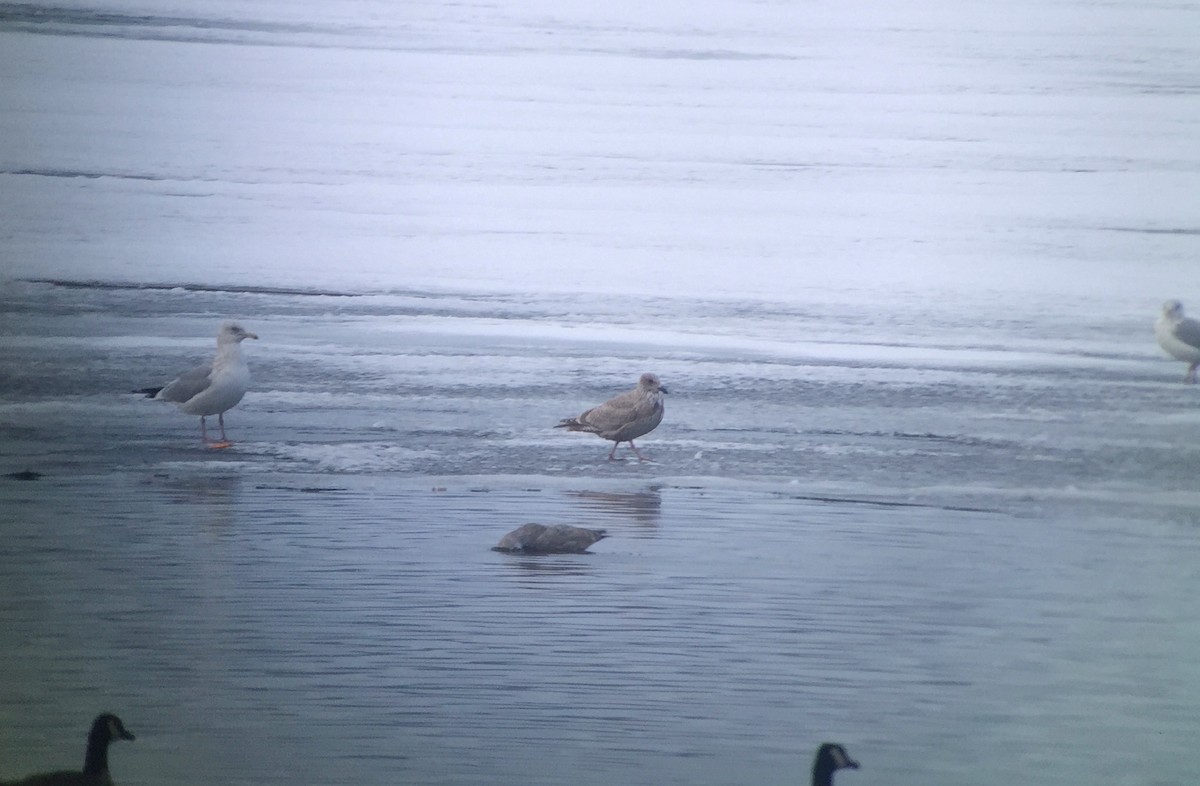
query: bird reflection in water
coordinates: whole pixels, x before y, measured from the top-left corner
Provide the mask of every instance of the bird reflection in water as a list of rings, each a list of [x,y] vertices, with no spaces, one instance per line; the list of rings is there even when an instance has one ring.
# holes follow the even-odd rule
[[[164,477],[164,485],[170,493],[171,504],[186,506],[189,510],[186,519],[198,525],[202,531],[213,537],[223,536],[232,529],[237,513],[237,501],[243,486],[243,478],[236,475],[221,475],[217,476]]]
[[[620,493],[584,490],[568,492],[573,497],[582,501],[584,507],[588,510],[630,519],[636,524],[653,527],[658,525],[661,514],[662,499],[657,487],[645,491]]]
[[[535,579],[531,584],[539,584],[562,577],[588,576],[595,572],[590,562],[594,555],[584,554],[580,555],[543,555],[505,559],[506,564],[514,566],[529,578]]]

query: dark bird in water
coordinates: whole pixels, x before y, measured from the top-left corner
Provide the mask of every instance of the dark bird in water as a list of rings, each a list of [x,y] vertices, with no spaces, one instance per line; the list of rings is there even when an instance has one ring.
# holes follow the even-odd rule
[[[556,525],[526,524],[506,534],[492,550],[496,551],[529,554],[580,553],[584,552],[593,544],[607,536],[605,530],[596,530],[564,525]]]
[[[669,393],[654,373],[643,373],[640,378],[637,387],[586,411],[574,418],[563,419],[554,427],[591,433],[615,442],[608,458],[613,461],[616,449],[621,442],[627,442],[641,461],[645,459],[632,441],[650,432],[661,423],[664,413],[664,394]]]
[[[93,722],[88,737],[84,766],[82,771],[59,771],[32,775],[18,781],[6,782],[0,786],[112,786],[113,782],[110,775],[108,765],[108,750],[110,743],[116,740],[135,740],[134,735],[126,730],[121,720],[115,715],[106,713],[98,716]]]
[[[814,761],[812,771],[812,786],[832,786],[833,780],[833,773],[841,769],[859,769],[859,763],[850,758],[843,745],[832,743],[823,743],[818,749]]]
[[[226,436],[223,421],[223,413],[238,404],[244,396],[250,383],[250,372],[242,353],[241,344],[245,339],[258,339],[257,335],[246,331],[241,326],[231,322],[226,322],[221,325],[217,338],[217,354],[211,362],[195,367],[164,386],[136,390],[150,398],[176,403],[186,414],[199,415],[203,442],[213,448],[225,448],[231,445]],[[206,426],[206,416],[218,415],[221,437],[220,441],[209,443]]]

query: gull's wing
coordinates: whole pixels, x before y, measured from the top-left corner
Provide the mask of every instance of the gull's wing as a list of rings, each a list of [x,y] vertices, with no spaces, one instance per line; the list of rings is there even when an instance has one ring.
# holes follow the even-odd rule
[[[212,364],[205,364],[192,369],[178,377],[163,388],[157,395],[156,399],[179,403],[185,403],[206,389],[211,384]]]
[[[1175,337],[1181,341],[1195,348],[1200,348],[1200,321],[1190,318],[1184,318],[1174,326],[1172,332]]]
[[[640,390],[636,389],[619,395],[585,412],[577,418],[578,422],[594,428],[600,432],[611,432],[625,427],[632,423],[652,417],[656,410],[654,396],[644,395]]]

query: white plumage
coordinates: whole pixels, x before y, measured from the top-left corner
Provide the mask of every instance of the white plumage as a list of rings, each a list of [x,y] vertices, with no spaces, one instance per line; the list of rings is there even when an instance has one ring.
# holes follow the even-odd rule
[[[1183,381],[1190,383],[1196,382],[1197,369],[1200,365],[1200,321],[1184,316],[1182,303],[1176,300],[1170,300],[1163,304],[1162,312],[1155,326],[1155,335],[1160,346],[1169,354],[1178,360],[1189,363],[1189,368]]]
[[[231,322],[226,322],[221,325],[217,338],[217,353],[211,362],[192,369],[161,388],[149,388],[139,391],[152,398],[177,404],[183,412],[201,417],[202,440],[207,444],[206,416],[218,415],[222,441],[211,444],[215,447],[225,447],[229,445],[224,429],[223,414],[241,401],[249,387],[250,372],[242,351],[241,342],[248,338],[257,339],[257,335],[245,331],[241,326]]]

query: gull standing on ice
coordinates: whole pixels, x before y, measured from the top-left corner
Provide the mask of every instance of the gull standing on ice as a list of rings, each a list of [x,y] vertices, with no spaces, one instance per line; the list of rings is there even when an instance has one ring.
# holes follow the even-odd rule
[[[231,444],[225,434],[223,414],[241,401],[249,386],[250,372],[242,353],[241,342],[247,338],[258,339],[257,335],[248,332],[234,322],[224,322],[217,335],[217,353],[212,361],[188,371],[163,387],[142,389],[134,392],[144,393],[149,398],[175,403],[186,413],[200,416],[202,440],[213,448],[228,448]],[[207,443],[206,416],[218,415],[221,434],[220,442]]]
[[[1155,326],[1155,333],[1158,343],[1168,354],[1181,361],[1189,363],[1189,367],[1184,379],[1185,383],[1196,383],[1197,369],[1200,365],[1200,321],[1184,316],[1182,303],[1176,299],[1164,302],[1162,313]]]
[[[645,459],[632,441],[650,432],[661,423],[664,413],[664,394],[669,393],[654,373],[643,373],[636,388],[621,394],[573,418],[564,419],[554,428],[566,428],[571,431],[579,431],[596,434],[615,443],[607,458],[614,460],[615,450],[621,442],[627,442],[641,461]]]

